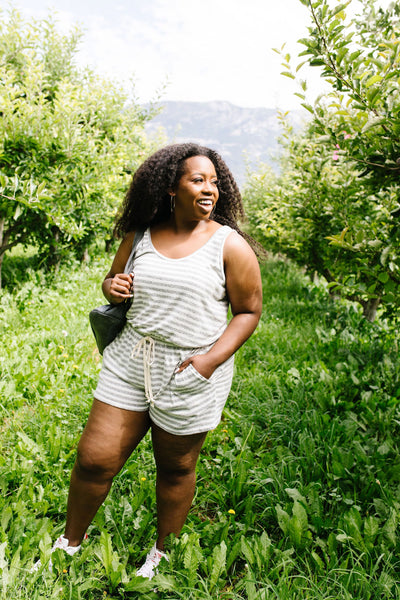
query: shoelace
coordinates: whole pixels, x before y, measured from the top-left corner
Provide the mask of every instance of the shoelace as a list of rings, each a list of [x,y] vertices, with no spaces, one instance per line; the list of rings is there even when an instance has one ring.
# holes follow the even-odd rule
[[[61,549],[71,556],[72,556],[81,549],[81,544],[76,547],[72,547],[68,546],[68,540],[64,536],[60,536],[53,545],[51,549],[51,554],[57,549]],[[31,573],[38,571],[42,564],[40,559],[35,562],[33,566],[30,570]],[[48,567],[51,572],[52,569],[52,561],[50,556]],[[83,540],[85,540],[88,538],[88,534],[85,532]],[[68,548],[73,548],[73,552],[68,551]],[[67,542],[67,544],[64,543]]]
[[[154,548],[147,554],[145,562],[142,566],[137,572],[137,575],[152,579],[154,575],[158,574],[158,566],[161,560],[164,558],[169,562],[168,556],[163,552],[155,548]]]

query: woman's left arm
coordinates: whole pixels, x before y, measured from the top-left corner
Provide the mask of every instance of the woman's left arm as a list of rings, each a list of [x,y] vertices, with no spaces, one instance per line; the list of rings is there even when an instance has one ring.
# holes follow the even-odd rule
[[[217,367],[227,360],[251,336],[259,321],[262,309],[262,287],[260,271],[257,259],[253,251],[245,240],[238,233],[231,233],[226,240],[224,247],[224,262],[227,292],[233,316],[223,334],[206,354],[196,355],[184,361],[178,370],[182,370],[191,363],[204,377],[209,378]]]

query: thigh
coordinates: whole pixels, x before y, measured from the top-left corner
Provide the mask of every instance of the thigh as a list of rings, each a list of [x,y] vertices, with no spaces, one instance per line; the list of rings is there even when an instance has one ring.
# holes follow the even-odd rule
[[[151,426],[148,411],[138,412],[118,408],[94,399],[88,420],[78,445],[78,457],[81,462],[101,468],[103,464],[106,469],[117,473]]]
[[[157,469],[162,471],[191,472],[195,470],[196,465],[199,454],[205,440],[207,432],[179,436],[167,432],[152,422],[151,428],[153,448]]]

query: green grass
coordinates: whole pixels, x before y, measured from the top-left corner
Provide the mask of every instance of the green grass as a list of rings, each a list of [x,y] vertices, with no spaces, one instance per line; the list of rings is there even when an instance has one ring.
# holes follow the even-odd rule
[[[126,464],[90,528],[90,539],[73,559],[57,553],[53,574],[44,570],[32,576],[29,571],[37,557],[47,558],[53,540],[63,529],[68,482],[78,440],[87,416],[100,362],[87,320],[88,310],[102,302],[100,283],[109,261],[101,257],[86,266],[61,270],[52,281],[31,269],[20,284],[19,265],[6,267],[13,276],[13,291],[4,291],[0,300],[0,325],[2,344],[0,350],[0,450],[0,597],[6,599],[148,599],[152,598],[208,600],[386,599],[400,597],[400,545],[399,538],[400,476],[399,432],[400,426],[400,363],[395,327],[383,321],[370,323],[362,319],[355,305],[331,301],[323,287],[311,285],[291,264],[273,260],[263,267],[264,313],[256,335],[237,353],[234,383],[221,425],[208,436],[199,465],[196,498],[181,537],[171,540],[171,562],[151,584],[135,580],[135,570],[155,538],[154,464],[148,437]]]

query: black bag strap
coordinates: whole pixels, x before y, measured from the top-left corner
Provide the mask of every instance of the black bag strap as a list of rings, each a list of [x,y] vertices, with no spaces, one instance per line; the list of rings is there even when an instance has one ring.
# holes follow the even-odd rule
[[[137,246],[143,237],[144,235],[144,231],[136,231],[135,234],[130,254],[124,269],[124,273],[130,273],[132,270],[134,260]]]

